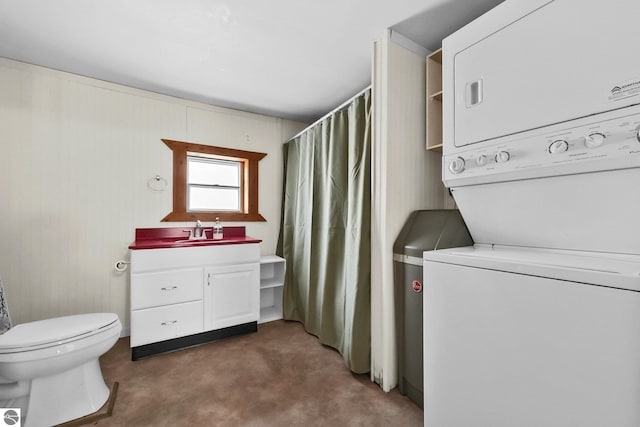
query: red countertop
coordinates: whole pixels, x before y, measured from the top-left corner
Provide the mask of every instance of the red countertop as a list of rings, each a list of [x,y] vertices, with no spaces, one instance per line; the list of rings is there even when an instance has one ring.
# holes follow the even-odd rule
[[[188,240],[189,236],[188,230],[193,228],[180,227],[160,228],[136,228],[135,240],[128,248],[133,250],[144,249],[150,249],[173,248],[238,244],[259,243],[262,241],[245,235],[245,226],[235,226],[233,227],[224,227],[223,232],[224,238],[221,240],[212,240],[213,231],[213,227],[205,227],[201,228],[206,232],[207,239],[199,240]]]

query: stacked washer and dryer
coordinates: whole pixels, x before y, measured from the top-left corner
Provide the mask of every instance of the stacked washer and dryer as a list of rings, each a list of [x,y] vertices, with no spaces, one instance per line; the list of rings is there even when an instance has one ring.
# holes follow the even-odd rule
[[[508,0],[443,41],[443,181],[451,191],[474,240],[473,247],[424,252],[424,377],[425,423],[428,427],[505,426],[640,426],[640,56],[638,52],[640,3],[635,0],[586,1],[576,0]]]

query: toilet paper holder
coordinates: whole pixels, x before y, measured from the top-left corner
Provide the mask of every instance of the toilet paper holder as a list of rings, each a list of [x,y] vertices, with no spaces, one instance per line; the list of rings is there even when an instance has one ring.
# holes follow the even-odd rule
[[[130,263],[130,261],[120,260],[119,260],[115,262],[114,266],[116,271],[121,272],[125,271]]]

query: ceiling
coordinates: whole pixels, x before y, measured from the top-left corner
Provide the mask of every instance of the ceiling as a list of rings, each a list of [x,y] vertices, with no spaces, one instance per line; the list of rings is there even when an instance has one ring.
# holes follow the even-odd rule
[[[216,105],[306,122],[312,122],[370,84],[371,44],[389,27],[432,51],[439,47],[441,39],[503,0],[395,0],[391,1],[349,0],[327,0],[320,2],[305,0],[239,0],[229,1],[197,0],[0,0],[0,56],[129,86]]]

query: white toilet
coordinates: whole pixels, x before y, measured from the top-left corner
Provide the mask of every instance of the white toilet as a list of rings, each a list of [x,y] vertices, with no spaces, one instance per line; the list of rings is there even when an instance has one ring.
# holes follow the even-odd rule
[[[22,425],[28,427],[50,426],[68,421],[96,412],[107,401],[110,392],[104,381],[99,364],[98,358],[112,347],[119,338],[122,327],[117,315],[110,313],[96,313],[60,317],[16,325],[0,336],[0,408],[20,408],[24,421]]]

